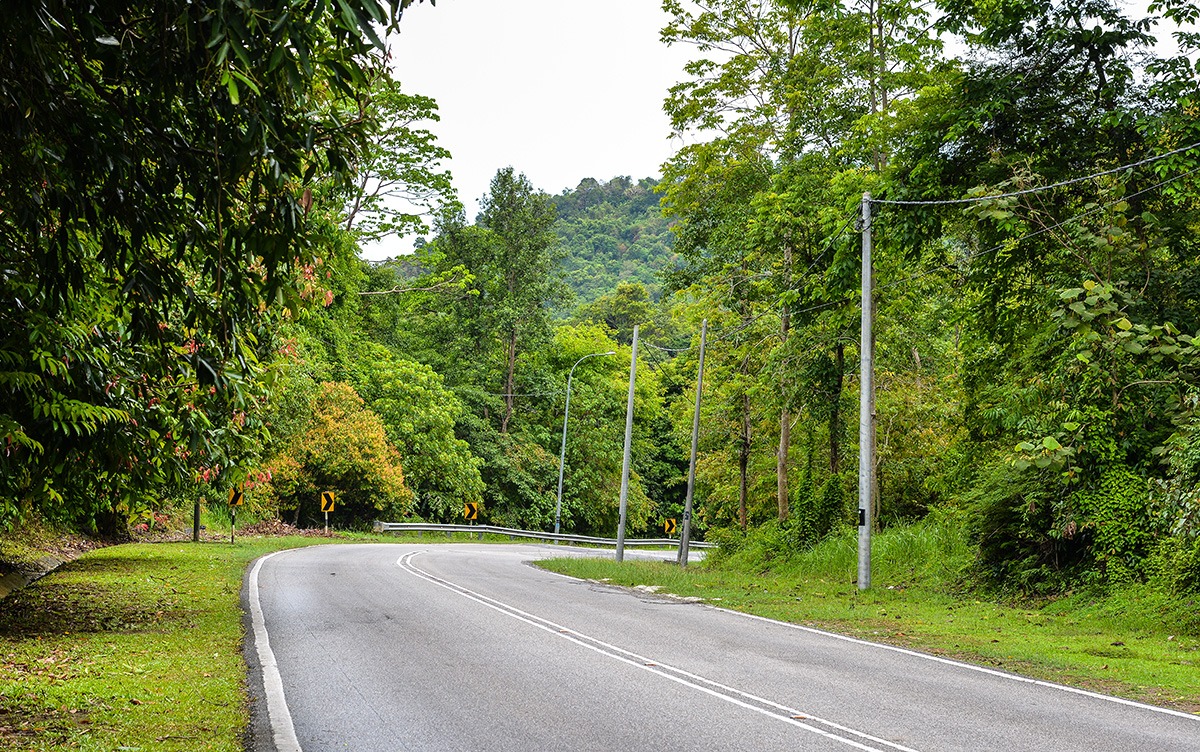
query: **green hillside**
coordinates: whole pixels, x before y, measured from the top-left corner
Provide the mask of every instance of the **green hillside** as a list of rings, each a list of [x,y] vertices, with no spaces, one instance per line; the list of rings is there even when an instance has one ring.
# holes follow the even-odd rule
[[[676,264],[672,235],[659,207],[659,197],[654,190],[658,180],[644,177],[635,183],[628,177],[617,177],[605,183],[589,178],[583,179],[574,190],[565,191],[552,199],[559,217],[553,228],[566,252],[563,264],[567,282],[575,294],[577,303],[587,303],[616,288],[618,282],[642,282],[655,298],[661,287],[660,271]]]

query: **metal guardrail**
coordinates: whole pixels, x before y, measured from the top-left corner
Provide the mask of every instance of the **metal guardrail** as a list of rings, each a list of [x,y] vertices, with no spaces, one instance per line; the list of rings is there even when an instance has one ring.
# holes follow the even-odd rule
[[[375,521],[374,526],[375,532],[407,532],[484,533],[547,541],[577,543],[589,545],[616,546],[617,541],[613,539],[567,534],[557,534],[549,532],[533,531],[485,525],[442,524],[430,523],[394,523]],[[637,539],[625,538],[624,546],[663,547],[679,547],[680,541],[676,539]],[[690,541],[689,548],[707,549],[717,547],[714,543]]]

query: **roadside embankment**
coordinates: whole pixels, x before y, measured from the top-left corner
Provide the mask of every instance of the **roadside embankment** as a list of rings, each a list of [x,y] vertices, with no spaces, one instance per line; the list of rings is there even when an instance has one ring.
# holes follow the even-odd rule
[[[76,750],[151,749],[165,752],[203,750],[241,752],[249,715],[246,693],[246,667],[241,651],[243,633],[240,590],[248,563],[273,550],[327,542],[327,537],[272,537],[245,535],[231,544],[228,539],[217,540],[121,544],[87,551],[0,601],[0,750]]]

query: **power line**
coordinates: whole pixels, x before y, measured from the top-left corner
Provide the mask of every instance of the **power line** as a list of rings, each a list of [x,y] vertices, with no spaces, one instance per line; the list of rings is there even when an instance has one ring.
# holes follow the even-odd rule
[[[991,200],[1021,196],[1045,191],[1095,179],[1143,166],[1200,147],[1200,142],[1139,161],[1086,176],[1046,185],[999,194],[958,199],[940,200],[901,200],[871,199],[871,204],[902,206],[938,206],[971,204]]]
[[[1023,235],[1014,240],[1018,243],[1039,236],[1107,210],[1118,204],[1200,172],[1199,167],[1162,181],[1139,191],[1122,197],[1079,214]],[[955,269],[950,264],[943,264],[889,283],[878,285],[876,289],[886,289],[919,279],[939,271]],[[984,251],[968,256],[969,260],[992,254],[1002,250],[1014,241],[1009,240]]]
[[[533,393],[516,393],[512,394],[500,393],[495,393],[479,391],[475,391],[474,393],[488,396],[505,397],[532,397],[563,394],[563,390],[556,390],[554,391],[549,391]]]
[[[1108,210],[1118,204],[1162,187],[1200,172],[1199,167],[1162,181],[1146,188],[1053,224],[1028,233],[1015,239],[1016,244]],[[877,285],[876,290],[888,289],[911,282],[941,271],[952,271],[956,268],[949,264],[941,264],[934,267],[891,282]],[[793,316],[857,302],[860,296],[854,295],[832,301],[828,301],[792,311]],[[968,260],[975,259],[1001,251],[1015,241],[1010,240],[983,251],[969,255]],[[745,328],[744,326],[732,331],[736,333]]]
[[[671,353],[687,352],[695,348],[692,344],[684,348],[668,348],[662,347],[646,342],[640,342],[639,344],[664,352]]]

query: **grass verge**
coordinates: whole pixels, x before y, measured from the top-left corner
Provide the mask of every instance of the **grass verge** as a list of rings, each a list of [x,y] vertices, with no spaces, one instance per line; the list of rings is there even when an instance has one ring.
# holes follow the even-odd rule
[[[254,558],[275,550],[328,542],[322,539],[287,537],[279,538],[240,538],[235,542],[129,544],[94,550],[3,600],[0,609],[0,750],[157,750],[214,750],[241,752],[249,715],[245,699],[246,668],[241,655],[242,627],[239,592],[246,567]]]
[[[932,523],[882,533],[875,538],[873,587],[863,593],[853,584],[856,566],[853,534],[833,538],[806,553],[780,556],[771,549],[743,550],[685,570],[669,563],[567,558],[540,561],[539,566],[567,575],[625,586],[656,586],[662,592],[699,599],[713,605],[954,658],[1038,678],[1200,714],[1200,610],[1196,599],[1174,597],[1148,585],[1136,585],[1106,593],[1076,593],[1037,603],[1005,602],[974,595],[959,583],[965,548],[951,524]]]

